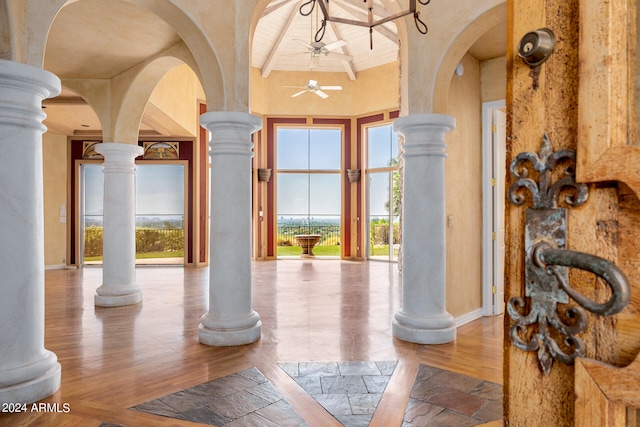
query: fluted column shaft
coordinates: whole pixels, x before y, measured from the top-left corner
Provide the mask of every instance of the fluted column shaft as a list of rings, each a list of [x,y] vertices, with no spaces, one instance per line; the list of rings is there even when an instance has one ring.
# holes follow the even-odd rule
[[[0,241],[2,247],[0,254],[0,403],[31,403],[54,393],[60,386],[61,368],[54,353],[44,348],[44,230],[42,152],[42,135],[47,128],[41,123],[46,116],[41,108],[43,99],[58,95],[60,91],[60,80],[54,75],[41,69],[15,62],[0,60]]]
[[[433,114],[420,114],[399,118],[394,123],[394,129],[404,137],[403,215],[402,248],[402,308],[395,314],[392,326],[393,336],[405,341],[423,344],[435,344],[453,341],[456,336],[453,318],[446,310],[446,242],[445,151],[444,134],[455,128],[455,119],[449,116]]]
[[[199,331],[200,342],[207,345],[222,346],[240,345],[257,341],[261,335],[261,323],[259,315],[252,309],[251,238],[251,167],[252,149],[251,134],[261,128],[261,120],[256,116],[239,112],[209,112],[201,115],[201,123],[211,134],[210,148],[211,166],[211,191],[210,196],[211,210],[210,245],[209,302],[208,312],[202,316]]]
[[[110,307],[136,304],[142,302],[142,291],[136,283],[135,265],[136,259],[135,218],[136,213],[135,172],[135,158],[143,153],[142,148],[136,145],[116,143],[103,143],[96,146],[96,151],[104,156],[103,172],[104,176],[103,229],[103,283],[96,291],[94,301],[96,306]]]

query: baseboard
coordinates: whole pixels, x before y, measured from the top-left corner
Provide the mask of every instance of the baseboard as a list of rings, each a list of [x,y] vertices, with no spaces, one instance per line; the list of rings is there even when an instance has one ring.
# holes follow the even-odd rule
[[[456,327],[459,327],[465,324],[477,319],[481,317],[483,317],[482,309],[480,308],[465,314],[454,319],[454,323]]]
[[[49,265],[45,266],[45,270],[73,270],[78,269],[78,266],[74,265],[60,264],[56,265]]]

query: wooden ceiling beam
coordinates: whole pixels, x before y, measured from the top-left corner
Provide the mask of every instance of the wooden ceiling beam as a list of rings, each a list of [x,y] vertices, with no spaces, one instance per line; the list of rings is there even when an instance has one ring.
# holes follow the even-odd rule
[[[283,0],[282,2],[269,6],[266,8],[262,16],[262,18],[263,18],[278,10],[279,9],[292,1],[293,0]]]
[[[263,78],[267,78],[275,66],[279,52],[283,47],[283,45],[289,34],[293,23],[298,13],[299,6],[301,5],[302,1],[297,1],[292,9],[286,22],[282,29],[279,31],[279,35],[266,60],[261,69]]]
[[[343,59],[341,61],[350,80],[356,80],[357,72],[352,60]],[[327,30],[330,36],[336,40],[342,40],[342,39],[335,23],[330,21],[327,26]],[[349,52],[347,46],[342,46],[344,47],[339,48],[340,53],[347,55],[352,56]]]

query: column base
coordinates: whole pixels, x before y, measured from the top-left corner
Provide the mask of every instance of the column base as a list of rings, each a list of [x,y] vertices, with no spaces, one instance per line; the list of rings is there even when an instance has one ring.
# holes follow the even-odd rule
[[[200,343],[211,346],[232,346],[248,344],[258,341],[261,336],[261,327],[262,323],[259,319],[254,325],[244,329],[228,329],[226,330],[210,329],[205,326],[201,323],[199,326],[199,339]]]
[[[94,297],[94,302],[95,306],[102,307],[113,307],[131,305],[137,304],[142,302],[142,291],[138,290],[130,294],[122,295],[101,295],[97,292]]]
[[[441,344],[454,341],[456,337],[456,328],[453,322],[453,318],[449,313],[431,318],[423,319],[415,319],[408,317],[404,312],[397,312],[392,322],[392,333],[394,337],[404,341],[420,344]]]
[[[0,405],[5,404],[14,403],[27,404],[35,402],[53,394],[60,388],[61,380],[61,365],[57,361],[53,366],[41,376],[24,383],[14,385],[0,389]]]

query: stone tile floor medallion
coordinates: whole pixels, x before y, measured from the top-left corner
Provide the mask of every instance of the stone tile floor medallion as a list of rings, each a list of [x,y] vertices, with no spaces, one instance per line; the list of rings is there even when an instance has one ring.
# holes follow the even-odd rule
[[[130,408],[137,411],[199,423],[224,427],[310,427],[295,410],[255,367],[140,404]],[[420,365],[412,389],[401,427],[458,427],[475,426],[502,418],[502,385],[425,365]],[[371,420],[396,366],[396,361],[358,362],[295,362],[278,364],[299,386],[316,400],[322,407],[345,427],[367,427]],[[120,425],[103,422],[100,427],[114,427]]]
[[[279,363],[278,366],[282,369],[334,417],[345,427],[364,427],[368,426],[397,363],[396,361],[367,361],[365,362],[303,362]]]
[[[204,424],[226,427],[300,427],[308,425],[257,368],[251,368],[140,404],[129,409]]]
[[[402,427],[460,427],[473,426],[502,419],[502,385],[470,377],[460,374],[420,364],[412,389],[402,425]]]

